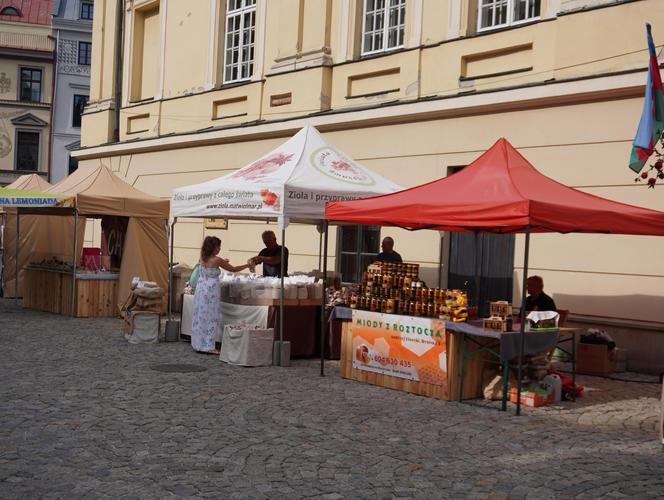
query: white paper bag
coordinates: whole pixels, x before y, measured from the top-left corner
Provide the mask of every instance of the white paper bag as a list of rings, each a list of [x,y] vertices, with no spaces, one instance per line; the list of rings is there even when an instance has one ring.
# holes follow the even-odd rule
[[[272,364],[272,355],[274,335],[274,329],[252,328],[252,327],[232,325],[225,325],[224,330],[220,355],[220,360],[230,364],[245,366],[268,366]]]

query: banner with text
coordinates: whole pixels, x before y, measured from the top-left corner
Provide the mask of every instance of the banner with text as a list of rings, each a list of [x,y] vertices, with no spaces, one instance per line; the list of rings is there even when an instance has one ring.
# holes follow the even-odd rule
[[[445,385],[447,381],[447,361],[445,327],[444,321],[432,318],[404,316],[359,310],[353,310],[352,314],[353,368],[436,385]]]

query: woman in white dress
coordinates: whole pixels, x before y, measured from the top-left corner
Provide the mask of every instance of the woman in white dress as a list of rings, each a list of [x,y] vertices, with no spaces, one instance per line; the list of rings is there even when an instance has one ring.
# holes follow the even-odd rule
[[[195,290],[191,343],[193,349],[198,353],[220,354],[215,348],[215,338],[219,338],[220,292],[220,268],[232,272],[238,272],[250,267],[250,263],[239,266],[233,266],[225,259],[218,256],[221,249],[221,241],[218,237],[209,236],[204,239],[201,249],[200,258],[200,274]]]

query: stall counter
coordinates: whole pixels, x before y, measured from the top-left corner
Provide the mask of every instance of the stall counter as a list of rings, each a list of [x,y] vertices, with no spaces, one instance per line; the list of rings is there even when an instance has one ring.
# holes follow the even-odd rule
[[[30,308],[62,315],[71,315],[72,309],[72,270],[51,268],[40,266],[26,266],[25,271],[25,278],[23,302],[24,307]],[[76,300],[74,316],[79,317],[112,317],[118,315],[118,305],[117,301],[119,273],[105,272],[94,272],[76,271]]]
[[[343,322],[340,369],[342,377],[381,386],[445,400],[472,399],[482,396],[483,371],[491,364],[503,365],[515,356],[517,342],[520,337],[517,331],[504,334],[486,331],[467,323],[453,323],[431,318],[387,314],[347,308],[337,308],[335,318],[352,320]],[[525,354],[541,352],[557,344],[559,331],[527,333]],[[495,359],[488,348],[497,342],[501,360]],[[466,341],[466,336],[472,336],[475,347],[471,354]]]
[[[283,341],[291,341],[291,356],[311,356],[317,353],[316,342],[319,325],[319,315],[320,305],[311,305],[315,302],[312,298],[300,300],[287,301],[284,310],[284,330]],[[225,324],[240,324],[244,323],[257,326],[261,328],[274,328],[275,341],[279,339],[279,307],[270,300],[268,305],[253,305],[239,304],[221,301],[220,318],[220,337],[214,341],[220,342]],[[191,337],[194,296],[189,294],[183,295],[181,326],[181,335]]]

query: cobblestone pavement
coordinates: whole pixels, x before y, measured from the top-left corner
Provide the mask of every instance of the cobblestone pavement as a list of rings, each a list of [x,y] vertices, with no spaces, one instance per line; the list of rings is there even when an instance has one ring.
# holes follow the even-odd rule
[[[664,454],[656,436],[660,385],[581,378],[588,392],[584,401],[528,411],[521,418],[476,405],[444,402],[340,379],[335,363],[329,363],[328,377],[320,378],[317,360],[296,361],[291,368],[239,368],[227,366],[214,357],[194,354],[186,343],[132,346],[123,341],[119,319],[81,320],[18,309],[9,301],[0,299],[0,498],[120,498],[188,497],[247,498],[531,498],[653,498],[664,495]],[[192,363],[207,368],[195,373],[162,373],[149,368],[159,363]]]

